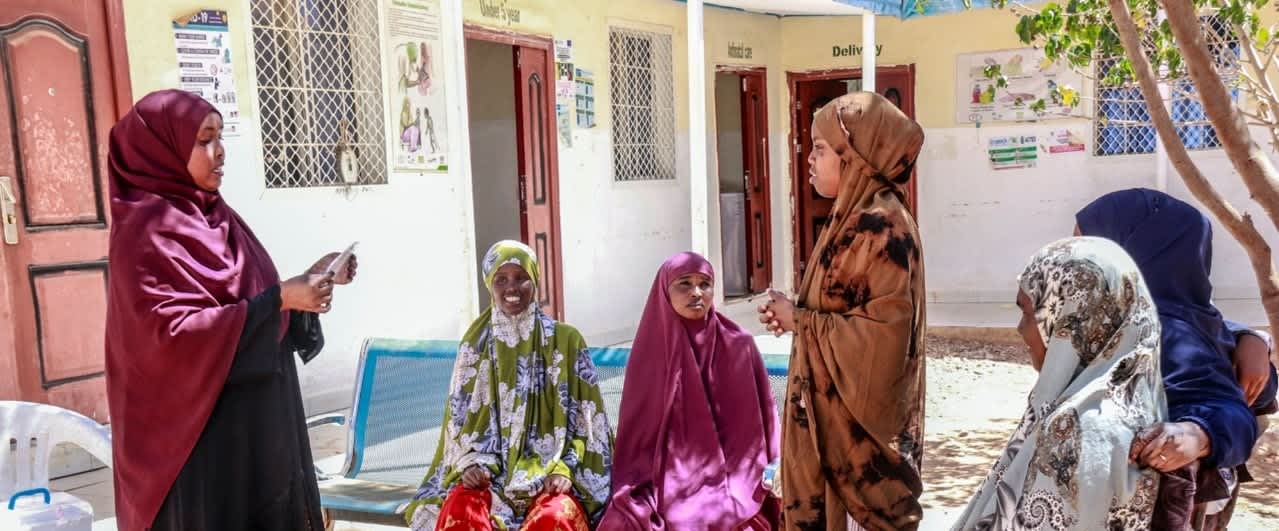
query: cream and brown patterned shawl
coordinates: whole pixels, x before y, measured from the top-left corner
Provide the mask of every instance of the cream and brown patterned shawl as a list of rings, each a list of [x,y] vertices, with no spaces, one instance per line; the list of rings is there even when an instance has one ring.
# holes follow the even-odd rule
[[[1100,238],[1073,238],[1052,243],[1035,255],[1018,282],[1034,306],[1036,323],[1048,351],[1022,420],[981,488],[955,526],[956,530],[1088,529],[1129,530],[1149,529],[1158,487],[1158,472],[1129,463],[1129,449],[1136,432],[1166,418],[1166,407],[1159,363],[1160,326],[1157,311],[1135,263],[1117,244]]]

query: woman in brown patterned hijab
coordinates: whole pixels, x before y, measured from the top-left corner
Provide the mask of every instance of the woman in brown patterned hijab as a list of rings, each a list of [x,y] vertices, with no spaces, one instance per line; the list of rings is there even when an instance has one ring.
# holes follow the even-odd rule
[[[924,138],[922,128],[886,99],[874,93],[852,93],[831,102],[819,111],[814,119],[810,180],[820,195],[836,198],[794,302],[778,291],[770,291],[770,302],[760,308],[761,320],[775,334],[795,332],[783,425],[781,479],[787,529],[847,530],[847,513],[863,528],[877,530],[914,530],[922,517],[920,468],[922,456],[924,386],[924,272],[917,224],[905,205],[904,184],[909,180]]]

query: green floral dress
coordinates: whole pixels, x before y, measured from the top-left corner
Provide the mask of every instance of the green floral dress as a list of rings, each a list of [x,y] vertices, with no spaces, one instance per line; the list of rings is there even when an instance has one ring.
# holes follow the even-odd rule
[[[535,302],[521,315],[509,316],[491,306],[474,322],[460,343],[435,456],[418,492],[405,515],[414,530],[434,530],[440,508],[451,489],[460,484],[462,473],[474,464],[487,467],[493,476],[491,516],[495,529],[518,530],[548,475],[559,474],[573,481],[572,493],[596,523],[610,492],[610,474],[613,436],[598,386],[598,376],[580,332],[545,315]],[[495,270],[508,263],[519,264],[537,284],[538,270],[532,251],[519,242],[503,241],[495,245],[486,255],[483,270],[490,289]]]

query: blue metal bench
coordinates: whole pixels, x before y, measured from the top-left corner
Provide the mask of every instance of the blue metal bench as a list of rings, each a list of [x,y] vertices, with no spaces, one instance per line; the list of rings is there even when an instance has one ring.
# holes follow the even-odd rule
[[[458,343],[454,341],[402,340],[374,338],[366,340],[362,350],[349,422],[343,415],[328,415],[309,420],[308,427],[346,423],[348,432],[344,465],[337,474],[319,476],[321,503],[328,521],[347,521],[404,526],[403,512],[412,498],[434,455]],[[616,428],[624,371],[630,348],[590,348],[591,355],[599,374],[601,390],[610,420]],[[765,354],[764,359],[776,403],[781,407],[788,361],[787,354]]]

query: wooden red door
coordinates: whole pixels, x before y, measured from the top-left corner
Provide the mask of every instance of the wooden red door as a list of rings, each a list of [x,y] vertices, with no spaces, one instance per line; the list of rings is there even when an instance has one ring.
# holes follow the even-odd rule
[[[537,254],[542,275],[539,291],[539,301],[543,308],[558,319],[563,319],[562,288],[562,275],[560,265],[560,254],[557,167],[557,138],[554,102],[554,87],[548,50],[516,45],[515,50],[517,134],[522,233],[524,240]]]
[[[771,243],[770,186],[768,155],[768,136],[766,76],[762,70],[742,73],[742,144],[748,232],[747,245],[749,268],[748,284],[751,293],[761,293],[769,287],[772,279],[771,261],[772,257]]]
[[[799,83],[796,91],[797,135],[798,151],[795,155],[796,178],[795,203],[795,253],[796,265],[794,283],[795,289],[799,288],[804,272],[821,231],[835,201],[820,196],[809,182],[809,167],[808,156],[812,149],[812,129],[813,115],[827,103],[847,93],[847,83],[843,80],[818,80]]]
[[[914,84],[914,64],[903,67],[889,67],[877,70],[876,91],[900,107],[907,116],[915,119]],[[916,178],[911,178],[906,187],[907,205],[912,213],[916,212],[917,198],[916,194],[917,188]]]
[[[0,245],[0,313],[0,397],[54,404],[84,413],[100,421],[108,421],[104,377],[104,328],[106,301],[108,216],[106,146],[110,128],[130,103],[120,4],[117,0],[6,0],[0,4],[0,178],[0,202],[10,202],[0,215],[7,236]]]
[[[796,154],[795,226],[794,237],[796,270],[794,282],[797,289],[821,231],[834,203],[834,199],[822,198],[808,182],[809,168],[807,158],[812,149],[811,128],[813,115],[826,103],[847,93],[847,80],[860,79],[860,72],[854,72],[847,76],[830,79],[801,80],[796,83],[795,98],[795,119],[798,150]],[[895,103],[911,118],[915,118],[914,99],[914,65],[899,67],[886,67],[877,69],[876,91]],[[916,180],[912,178],[906,187],[907,206],[914,213],[916,205]]]

